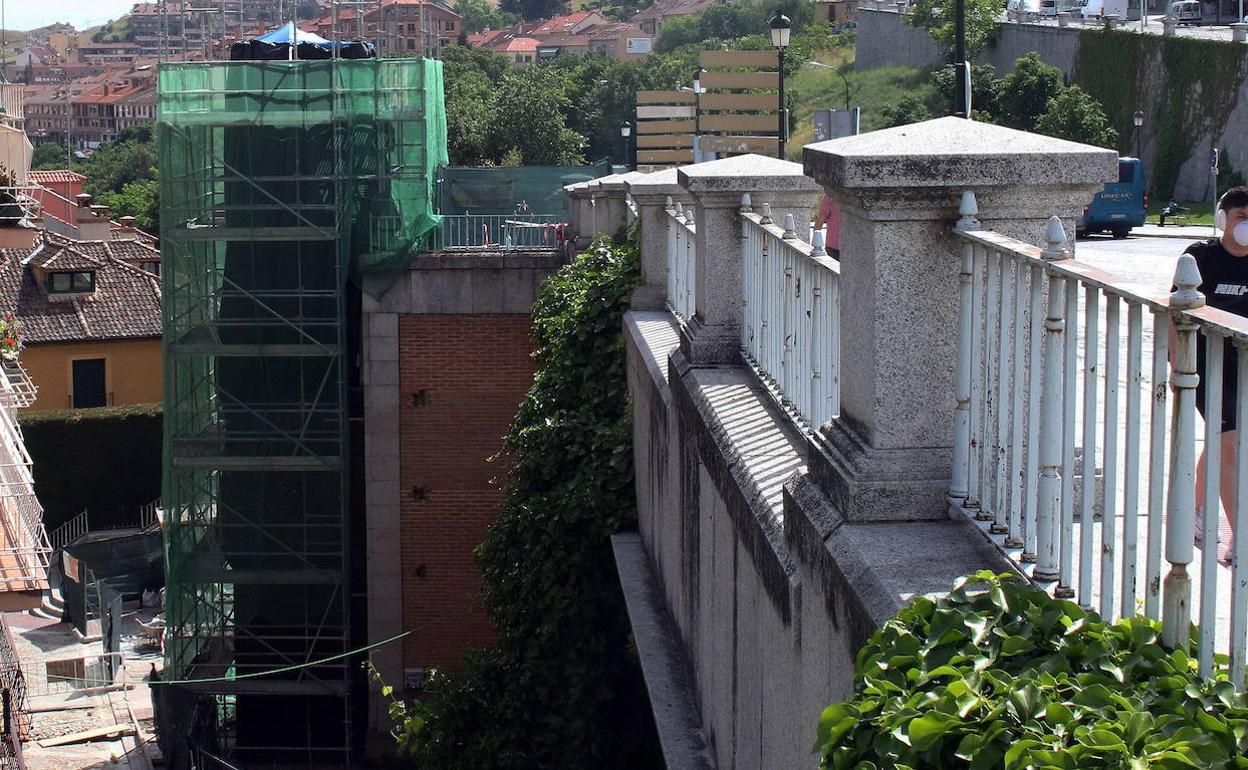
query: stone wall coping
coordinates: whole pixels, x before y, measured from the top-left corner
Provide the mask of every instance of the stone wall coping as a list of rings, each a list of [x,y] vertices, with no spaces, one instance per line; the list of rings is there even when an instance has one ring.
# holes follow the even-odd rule
[[[585,194],[589,194],[589,185],[593,180],[588,180],[564,186],[563,189],[568,195]]]
[[[755,154],[749,154],[680,167],[676,178],[679,184],[691,193],[733,193],[737,195],[756,192],[821,191],[819,185],[805,174],[801,164]]]
[[[851,188],[986,187],[1026,184],[1071,186],[1101,183],[1117,179],[1117,155],[1114,151],[971,120],[950,116],[808,145],[803,150],[803,169],[827,187]]]
[[[641,174],[637,177],[629,179],[626,183],[630,194],[637,195],[680,196],[686,192],[680,187],[677,168],[671,168],[661,171]]]
[[[636,171],[617,174],[613,174],[595,179],[590,181],[588,185],[591,190],[597,190],[622,191],[626,190],[626,185],[632,178],[646,176],[642,173]]]

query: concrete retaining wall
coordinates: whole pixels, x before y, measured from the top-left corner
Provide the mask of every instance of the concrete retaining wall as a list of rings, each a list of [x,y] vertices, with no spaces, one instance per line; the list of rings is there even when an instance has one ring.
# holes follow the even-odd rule
[[[819,450],[780,413],[744,366],[690,368],[678,349],[678,324],[665,312],[631,312],[626,317],[629,386],[634,408],[634,446],[641,540],[668,617],[668,629],[687,675],[657,683],[655,672],[671,668],[671,650],[651,648],[639,632],[637,640],[662,736],[665,724],[701,724],[701,738],[716,768],[816,768],[819,760],[811,751],[821,708],[851,695],[854,656],[875,629],[915,594],[946,590],[955,577],[980,568],[1009,569],[979,531],[960,521],[846,523],[806,474],[806,459]],[[707,766],[674,748],[684,735],[663,740],[669,768]],[[673,690],[683,690],[688,721],[672,717]],[[632,616],[637,597],[624,579]]]
[[[925,32],[906,26],[898,12],[859,9],[856,68],[867,69],[890,66],[928,67],[940,64],[946,57]],[[1210,150],[1216,146],[1235,169],[1248,175],[1248,132],[1243,127],[1248,124],[1248,81],[1246,77],[1237,93],[1227,94],[1236,106],[1225,124],[1208,127],[1181,168],[1176,183],[1176,196],[1183,200],[1208,200],[1211,190],[1208,169]],[[1035,24],[1006,23],[1001,26],[995,43],[977,59],[976,63],[992,64],[1000,78],[1012,70],[1016,59],[1032,51],[1038,52],[1044,61],[1061,69],[1069,81],[1073,76],[1083,30]],[[1156,112],[1155,99],[1162,93],[1167,73],[1160,61],[1149,61],[1141,92],[1145,102],[1137,106],[1151,118]],[[1147,118],[1140,137],[1141,153],[1147,171],[1157,150],[1153,121]],[[1124,137],[1123,147],[1135,154],[1135,144],[1131,137]],[[1245,65],[1248,69],[1248,45],[1244,45]]]

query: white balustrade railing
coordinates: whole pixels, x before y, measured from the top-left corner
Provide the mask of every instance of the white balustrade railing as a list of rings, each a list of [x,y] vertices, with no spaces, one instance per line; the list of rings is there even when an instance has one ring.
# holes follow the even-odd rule
[[[1068,258],[1066,235],[1056,217],[1049,221],[1044,250],[979,228],[973,196],[966,194],[956,232],[963,240],[958,351],[955,385],[955,452],[951,496],[1034,581],[1112,620],[1141,613],[1162,622],[1164,644],[1187,649],[1194,618],[1202,630],[1196,652],[1202,674],[1214,672],[1215,652],[1229,652],[1230,679],[1243,690],[1248,659],[1248,440],[1238,431],[1234,473],[1236,538],[1229,569],[1218,562],[1219,481],[1222,471],[1223,347],[1227,340],[1238,352],[1239,387],[1248,381],[1248,319],[1203,306],[1194,259],[1184,254],[1174,277],[1175,292],[1150,294],[1135,282]],[[1205,536],[1199,554],[1195,549],[1197,441],[1204,443],[1203,520]],[[1204,358],[1205,414],[1215,417],[1201,428],[1197,415],[1197,339],[1209,340]],[[1238,422],[1248,423],[1248,398],[1238,402]]]
[[[696,306],[696,254],[694,214],[692,207],[687,209],[679,202],[673,204],[668,197],[666,208],[669,219],[667,257],[667,300],[669,308],[685,321],[692,320]]]
[[[816,232],[811,245],[796,237],[793,215],[786,215],[783,228],[773,224],[769,204],[763,204],[761,213],[752,213],[748,194],[741,200],[743,293],[742,348],[745,357],[785,407],[810,429],[817,429],[839,412],[839,289],[840,263],[824,251],[822,233]]]

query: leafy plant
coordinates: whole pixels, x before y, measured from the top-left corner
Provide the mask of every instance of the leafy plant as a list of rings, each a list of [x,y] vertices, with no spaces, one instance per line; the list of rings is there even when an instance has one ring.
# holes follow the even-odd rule
[[[958,580],[946,599],[919,598],[882,627],[857,656],[854,699],[827,707],[821,715],[816,746],[825,767],[841,770],[963,769],[968,770],[1066,770],[1223,769],[1248,767],[1248,698],[1224,679],[1201,679],[1194,661],[1181,651],[1168,651],[1159,645],[1159,624],[1139,616],[1111,624],[1070,601],[1055,599],[1018,577],[981,572]]]
[[[1031,132],[1040,116],[1045,113],[1051,100],[1060,94],[1063,87],[1061,70],[1045,63],[1035,51],[1016,59],[1014,70],[1001,80],[997,100],[1001,125]]]
[[[1116,147],[1119,133],[1110,126],[1104,111],[1099,103],[1077,85],[1062,89],[1058,95],[1049,101],[1045,112],[1037,120],[1035,126],[1036,132],[1050,136],[1112,149]]]
[[[24,336],[23,323],[11,312],[6,312],[0,320],[0,355],[17,356],[24,348]]]
[[[937,44],[952,52],[955,44],[954,2],[950,0],[912,0],[908,7],[910,13],[903,16],[904,23],[912,27],[925,30]],[[974,57],[986,48],[999,27],[1001,14],[1005,7],[1005,0],[965,0],[965,41],[967,56]]]
[[[511,462],[504,511],[489,529],[477,557],[485,581],[484,600],[497,634],[496,647],[468,654],[459,672],[437,672],[426,686],[425,701],[413,701],[395,712],[402,722],[396,732],[404,757],[415,766],[432,770],[489,770],[493,768],[628,768],[657,766],[656,744],[609,543],[610,534],[633,524],[636,516],[622,318],[639,277],[635,244],[615,245],[603,238],[545,282],[532,315],[538,365],[533,383],[504,441]]]

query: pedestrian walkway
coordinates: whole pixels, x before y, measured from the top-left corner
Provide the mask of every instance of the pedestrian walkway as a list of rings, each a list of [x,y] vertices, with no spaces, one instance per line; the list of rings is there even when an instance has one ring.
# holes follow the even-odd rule
[[[1153,224],[1145,224],[1131,230],[1131,235],[1138,237],[1158,237],[1188,239],[1208,239],[1215,236],[1215,229],[1210,225],[1169,226],[1163,227]]]

